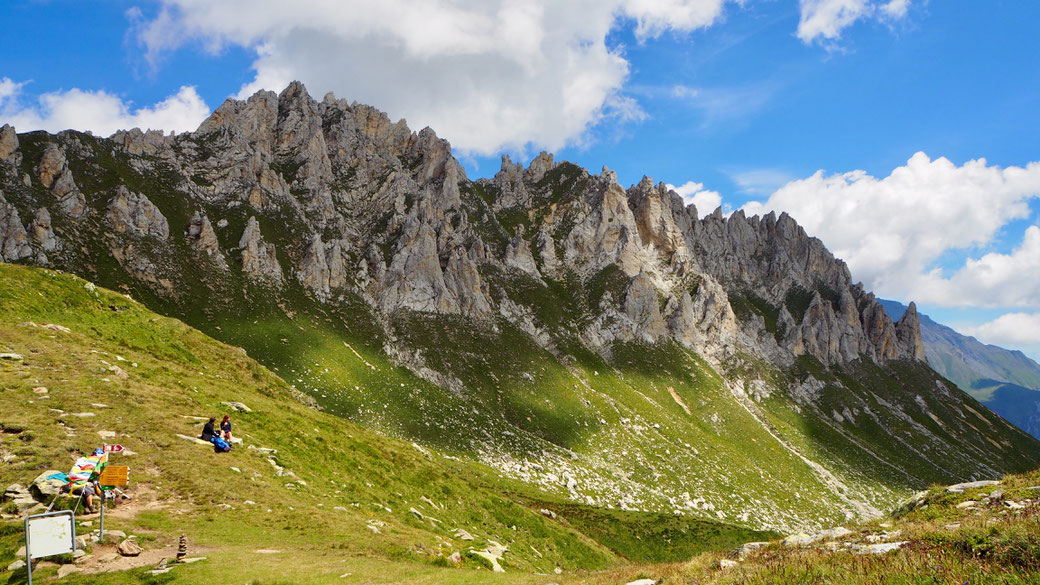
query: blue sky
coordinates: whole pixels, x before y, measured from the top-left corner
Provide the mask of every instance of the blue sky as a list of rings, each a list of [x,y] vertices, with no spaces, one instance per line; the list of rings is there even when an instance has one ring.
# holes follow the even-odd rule
[[[329,90],[408,118],[414,130],[428,124],[453,143],[471,178],[494,174],[502,152],[526,161],[543,148],[596,172],[607,164],[626,186],[646,175],[671,184],[701,208],[721,201],[725,210],[787,211],[850,263],[854,276],[891,299],[918,300],[923,312],[982,339],[1040,355],[1040,246],[1034,249],[1029,229],[1040,230],[1040,105],[1040,4],[1020,1],[828,0],[680,0],[657,4],[634,0],[510,1],[351,0],[332,13],[318,0],[299,0],[287,8],[272,0],[205,2],[200,0],[112,1],[11,0],[0,5],[0,121],[12,121],[20,131],[74,126],[104,134],[123,124],[158,125],[183,132],[229,96],[244,96],[261,87],[278,91],[292,78],[302,79],[317,99]]]

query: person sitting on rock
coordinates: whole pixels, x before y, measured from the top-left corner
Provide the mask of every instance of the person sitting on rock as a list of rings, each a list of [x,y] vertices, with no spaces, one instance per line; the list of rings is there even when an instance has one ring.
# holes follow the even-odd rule
[[[70,496],[78,496],[84,504],[84,508],[85,514],[91,514],[95,513],[94,502],[96,497],[102,496],[99,484],[95,481],[91,481],[86,484],[71,487],[70,492]]]
[[[220,427],[221,433],[225,441],[230,443],[232,439],[232,426],[229,415],[225,415],[222,420]]]
[[[216,436],[215,425],[215,417],[210,417],[208,421],[204,426],[200,438],[205,441],[212,442],[212,439]]]

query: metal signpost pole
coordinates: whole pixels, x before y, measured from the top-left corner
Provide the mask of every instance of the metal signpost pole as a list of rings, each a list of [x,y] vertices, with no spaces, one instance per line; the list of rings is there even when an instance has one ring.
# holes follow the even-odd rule
[[[25,546],[26,564],[28,579],[28,585],[32,585],[32,563],[30,541],[30,533],[29,526],[30,516],[27,515],[25,521],[25,538],[26,542]]]
[[[101,501],[100,516],[99,541],[101,544],[104,540],[104,528],[105,506],[105,501],[106,497],[103,491],[100,497]]]

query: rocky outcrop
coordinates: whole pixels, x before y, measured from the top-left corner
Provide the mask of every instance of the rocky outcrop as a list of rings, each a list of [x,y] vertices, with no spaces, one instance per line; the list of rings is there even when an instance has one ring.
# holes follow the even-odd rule
[[[28,235],[22,223],[17,209],[5,200],[2,192],[0,192],[0,257],[7,262],[14,262],[30,257],[33,251],[29,243]]]
[[[215,260],[223,261],[223,256],[220,250],[219,243],[216,233],[208,217],[204,214],[200,212],[196,212],[189,221],[188,232],[187,236],[193,247],[198,251]]]
[[[625,313],[635,325],[635,330],[646,342],[654,342],[667,335],[664,320],[661,316],[657,289],[646,274],[642,273],[632,280],[625,295],[624,309]]]
[[[11,158],[18,149],[19,144],[15,128],[7,124],[2,125],[4,126],[0,126],[0,160]]]
[[[920,319],[914,302],[911,302],[904,314],[896,324],[895,331],[900,355],[909,356],[916,360],[922,361],[926,360],[920,329]]]
[[[131,192],[124,186],[119,186],[116,191],[116,196],[109,202],[107,219],[114,231],[119,234],[137,238],[151,237],[163,241],[167,240],[169,236],[169,226],[166,218],[162,213],[145,195]]]
[[[250,216],[239,243],[243,273],[254,280],[281,283],[283,277],[283,273],[277,258],[274,246],[264,241],[260,229],[259,223],[254,216]]]
[[[531,275],[537,278],[540,277],[531,249],[527,241],[524,237],[524,228],[521,226],[515,233],[513,237],[506,249],[504,260],[506,265],[518,269]]]
[[[63,212],[74,219],[82,219],[87,213],[86,199],[79,189],[75,182],[63,150],[56,143],[48,143],[36,168],[38,179],[45,188],[50,190],[59,203]]]

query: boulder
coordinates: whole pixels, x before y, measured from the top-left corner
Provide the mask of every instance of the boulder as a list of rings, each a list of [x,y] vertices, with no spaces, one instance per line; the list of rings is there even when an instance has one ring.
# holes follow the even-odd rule
[[[753,552],[765,547],[769,546],[770,543],[766,541],[757,541],[743,544],[738,547],[733,551],[732,555],[739,560],[743,560]]]
[[[35,478],[30,486],[29,490],[32,495],[41,499],[53,497],[58,494],[61,489],[66,483],[58,479],[46,479],[50,476],[63,473],[57,470],[46,470]]]
[[[239,402],[221,402],[221,405],[229,408],[235,411],[240,412],[251,413],[252,411],[248,406],[243,403]]]
[[[900,542],[884,543],[865,545],[854,544],[849,546],[849,550],[855,554],[864,554],[881,555],[903,547],[908,543],[905,540]]]
[[[143,550],[133,539],[125,539],[117,547],[118,554],[125,557],[135,557],[141,554]]]
[[[83,570],[73,565],[66,564],[59,567],[57,574],[57,578],[61,579],[73,573]]]

